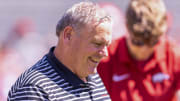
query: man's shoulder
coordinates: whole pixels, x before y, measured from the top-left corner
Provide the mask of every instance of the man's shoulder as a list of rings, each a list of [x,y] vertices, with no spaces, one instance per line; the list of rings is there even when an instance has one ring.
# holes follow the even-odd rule
[[[157,49],[160,49],[162,51],[168,51],[166,52],[171,53],[171,56],[172,54],[176,56],[180,56],[180,44],[179,44],[174,40],[170,37],[161,37],[159,44],[157,45]]]
[[[174,66],[173,70],[175,74],[179,75],[180,73],[180,67],[179,69],[180,63],[180,44],[177,43],[177,42],[169,40],[168,43],[169,48],[168,46],[169,54],[170,54],[169,57],[171,61],[172,59]],[[177,77],[178,79],[180,78],[178,77]]]
[[[94,73],[96,74],[92,74],[91,77],[94,81],[101,81],[101,79],[98,73]]]
[[[20,99],[24,100],[23,99],[27,100],[29,97],[29,99],[40,100],[45,100],[47,99],[49,95],[48,95],[50,87],[54,86],[51,82],[50,75],[53,74],[52,71],[53,70],[49,64],[46,58],[46,56],[45,56],[33,66],[28,69],[23,73],[22,73],[16,81],[14,85],[11,88],[8,95],[8,99],[12,99],[16,100]]]
[[[17,81],[16,81],[14,86],[18,87],[16,86],[21,87],[27,85],[39,85],[39,83],[40,83],[42,84],[43,82],[42,80],[47,78],[47,76],[46,72],[50,71],[48,70],[52,70],[52,69],[50,65],[46,59],[46,57],[44,57],[33,66],[28,69],[23,73],[21,74]],[[40,81],[41,81],[42,81],[41,83]]]
[[[180,43],[179,45],[176,41],[172,40],[171,41],[170,39],[166,41],[166,47],[169,51],[169,52],[173,53],[175,57],[179,57],[180,59]]]
[[[99,88],[104,89],[104,91],[106,91],[104,85],[104,83],[103,83],[101,78],[100,77],[98,73],[94,73],[96,74],[92,74],[90,78],[91,78],[91,82],[93,85],[93,82],[95,87],[96,85],[96,88],[101,89]],[[96,90],[98,89],[93,89]]]
[[[179,44],[175,41],[168,39],[170,40],[166,40],[165,49],[167,51],[167,55],[166,53],[168,60],[169,60],[173,63],[175,67],[174,66],[175,71],[177,70],[175,69],[180,70],[179,68],[180,62],[180,44]]]

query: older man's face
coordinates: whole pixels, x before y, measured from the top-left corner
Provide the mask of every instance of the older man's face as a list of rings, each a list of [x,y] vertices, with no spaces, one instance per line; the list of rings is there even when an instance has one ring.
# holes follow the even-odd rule
[[[73,37],[74,38],[72,44],[72,48],[71,55],[73,60],[74,60],[72,64],[75,69],[76,67],[75,74],[76,74],[81,77],[85,77],[91,74],[95,73],[96,69],[97,66],[102,58],[108,56],[107,46],[111,43],[111,37],[112,37],[111,33],[112,29],[112,25],[108,22],[105,22],[101,23],[97,26],[92,28],[92,27],[89,26],[85,27],[78,33],[76,34],[80,34]]]

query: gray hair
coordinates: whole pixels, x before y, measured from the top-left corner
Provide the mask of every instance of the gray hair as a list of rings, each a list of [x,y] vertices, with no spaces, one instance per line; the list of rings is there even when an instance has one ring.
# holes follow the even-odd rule
[[[111,22],[112,21],[110,16],[96,4],[88,1],[84,2],[81,2],[74,5],[66,11],[62,18],[59,21],[56,27],[56,34],[58,37],[60,33],[66,26],[70,26],[74,28],[78,29],[86,25],[91,24],[97,25],[103,22],[107,21]]]

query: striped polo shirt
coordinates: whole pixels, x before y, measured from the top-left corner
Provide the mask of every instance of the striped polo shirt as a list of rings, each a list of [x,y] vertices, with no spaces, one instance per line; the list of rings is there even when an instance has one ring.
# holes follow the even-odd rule
[[[25,71],[18,79],[12,87],[8,95],[8,101],[110,101],[110,98],[98,74],[89,75],[87,78],[87,82],[85,83],[66,67],[57,59],[53,53],[54,48],[52,48],[48,54],[43,57],[40,61],[30,68]]]

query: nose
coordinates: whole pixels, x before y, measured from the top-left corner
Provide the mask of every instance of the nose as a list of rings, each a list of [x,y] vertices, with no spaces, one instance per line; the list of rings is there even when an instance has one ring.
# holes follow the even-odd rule
[[[102,48],[101,49],[99,52],[100,56],[102,56],[102,58],[105,57],[109,56],[108,55],[108,50],[107,46],[105,46]]]

